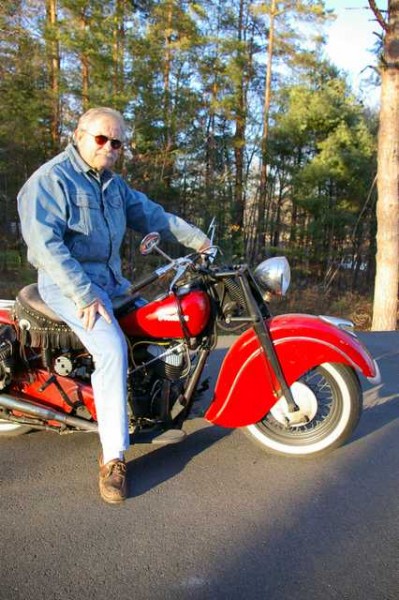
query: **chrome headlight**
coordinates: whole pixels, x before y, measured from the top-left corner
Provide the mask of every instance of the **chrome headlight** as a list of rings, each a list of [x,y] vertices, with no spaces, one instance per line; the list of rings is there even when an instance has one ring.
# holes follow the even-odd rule
[[[290,274],[290,267],[288,261],[285,257],[272,257],[274,258],[267,259],[258,265],[254,271],[255,278],[259,285],[264,289],[279,295],[285,295],[289,287],[291,275]]]

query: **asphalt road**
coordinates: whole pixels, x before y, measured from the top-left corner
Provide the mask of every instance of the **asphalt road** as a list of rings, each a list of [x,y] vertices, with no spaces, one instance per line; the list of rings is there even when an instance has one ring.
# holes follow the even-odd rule
[[[97,468],[98,442],[94,434],[59,435],[41,432],[0,441],[0,600],[157,600],[178,599],[343,600],[397,600],[399,596],[399,386],[399,332],[366,334],[362,336],[380,365],[383,383],[372,388],[364,379],[365,410],[355,435],[346,446],[319,460],[286,459],[265,453],[240,432],[215,428],[199,418],[187,422],[186,431],[190,434],[182,444],[159,448],[147,444],[131,448],[127,455],[131,480],[130,497],[121,507],[103,504],[97,492]],[[214,378],[215,365],[208,367]]]

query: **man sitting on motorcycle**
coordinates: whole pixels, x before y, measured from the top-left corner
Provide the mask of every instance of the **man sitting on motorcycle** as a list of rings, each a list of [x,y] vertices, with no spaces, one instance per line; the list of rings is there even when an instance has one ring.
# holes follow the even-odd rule
[[[23,236],[28,248],[28,260],[38,269],[38,287],[43,299],[73,330],[93,357],[95,366],[92,381],[101,447],[99,484],[101,497],[107,502],[116,503],[125,500],[127,491],[124,452],[129,446],[127,403],[127,348],[123,332],[113,314],[112,300],[129,292],[130,283],[122,276],[120,250],[126,227],[142,233],[158,231],[166,238],[177,241],[196,250],[204,250],[210,245],[206,235],[180,218],[165,211],[162,207],[139,192],[130,188],[122,178],[111,170],[119,156],[126,131],[123,115],[111,108],[100,107],[88,110],[79,120],[72,142],[64,151],[38,169],[27,181],[18,195],[18,206]]]

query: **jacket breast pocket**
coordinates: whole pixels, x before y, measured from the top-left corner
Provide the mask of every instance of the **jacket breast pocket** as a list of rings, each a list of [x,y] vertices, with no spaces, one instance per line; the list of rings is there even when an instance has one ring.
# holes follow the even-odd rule
[[[100,207],[98,201],[95,196],[85,193],[80,193],[75,195],[71,196],[71,208],[68,223],[68,227],[75,232],[88,235],[101,228],[102,216]]]
[[[126,217],[122,198],[117,194],[107,197],[106,202],[107,219],[109,224],[110,229],[114,238],[117,243],[121,243],[123,237],[125,232],[126,226]]]

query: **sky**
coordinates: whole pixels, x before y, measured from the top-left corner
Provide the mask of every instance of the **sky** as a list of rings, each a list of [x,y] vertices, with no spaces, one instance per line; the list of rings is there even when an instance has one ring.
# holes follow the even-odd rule
[[[373,72],[366,66],[376,64],[376,58],[370,52],[377,38],[374,32],[380,32],[380,26],[375,22],[373,13],[368,7],[368,0],[325,0],[326,8],[333,9],[337,15],[337,19],[327,28],[328,40],[326,51],[331,61],[341,69],[348,72],[354,91],[370,105],[378,105],[379,97],[379,89],[370,85],[367,80]],[[376,2],[381,9],[386,8],[386,2]]]

